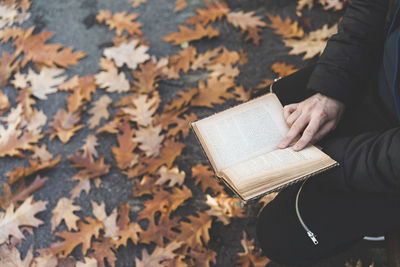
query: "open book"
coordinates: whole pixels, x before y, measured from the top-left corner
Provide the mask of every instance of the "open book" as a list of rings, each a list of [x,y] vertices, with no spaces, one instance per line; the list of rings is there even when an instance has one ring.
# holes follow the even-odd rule
[[[283,107],[275,94],[270,93],[208,117],[191,123],[192,127],[216,174],[220,178],[245,201],[277,190],[289,184],[303,179],[337,165],[338,163],[316,147],[311,145],[298,152],[293,151],[291,147],[279,150],[278,145],[285,136],[289,129],[283,117]]]

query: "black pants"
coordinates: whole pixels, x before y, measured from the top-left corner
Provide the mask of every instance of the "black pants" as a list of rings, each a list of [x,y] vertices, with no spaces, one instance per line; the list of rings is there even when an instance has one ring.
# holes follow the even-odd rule
[[[383,235],[400,227],[400,194],[388,193],[373,193],[346,187],[346,183],[342,181],[343,177],[339,177],[337,170],[326,172],[308,179],[305,183],[299,197],[299,211],[304,222],[311,231],[316,234],[319,242],[316,246],[307,235],[306,231],[300,223],[295,210],[295,199],[301,183],[296,184],[281,191],[275,199],[266,206],[260,214],[257,224],[257,237],[266,256],[272,260],[282,264],[299,265],[308,265],[344,250],[367,235]],[[321,146],[333,139],[344,136],[354,136],[360,133],[393,127],[394,120],[380,104],[372,89],[365,92],[356,106],[347,107],[339,126],[321,142]],[[308,67],[274,84],[273,90],[278,96],[283,105],[301,101],[314,93],[304,90],[313,67]]]

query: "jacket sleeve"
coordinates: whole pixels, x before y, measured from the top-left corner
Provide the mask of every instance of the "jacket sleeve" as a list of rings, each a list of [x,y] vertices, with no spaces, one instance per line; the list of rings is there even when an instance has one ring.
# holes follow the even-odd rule
[[[400,155],[399,151],[400,145],[400,127],[396,127],[382,132],[375,132],[358,135],[354,137],[345,137],[333,139],[324,145],[324,151],[333,158],[339,162],[340,166],[333,169],[326,174],[332,177],[334,182],[333,187],[337,186],[351,190],[367,192],[387,192],[400,193]]]
[[[352,0],[349,4],[342,20],[339,25],[338,33],[332,36],[328,42],[324,51],[318,61],[317,65],[308,82],[307,88],[338,100],[346,104],[351,103],[362,90],[365,79],[377,64],[376,56],[381,50],[384,38],[384,31],[388,2],[387,0]]]

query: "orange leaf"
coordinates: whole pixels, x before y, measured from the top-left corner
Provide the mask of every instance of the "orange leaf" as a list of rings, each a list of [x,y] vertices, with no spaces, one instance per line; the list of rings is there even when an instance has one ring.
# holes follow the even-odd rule
[[[180,233],[175,240],[185,242],[189,246],[193,248],[198,248],[202,247],[208,243],[210,239],[209,232],[210,227],[211,229],[212,217],[204,213],[199,213],[198,216],[199,217],[191,215],[186,218],[191,222],[182,221],[180,224]]]
[[[204,27],[207,23],[214,22],[221,19],[228,14],[229,10],[228,6],[225,2],[221,2],[214,0],[214,2],[205,2],[207,9],[195,9],[198,14],[197,16],[193,16],[188,20],[184,23],[189,24],[194,24],[201,23]]]
[[[7,111],[9,109],[10,105],[7,95],[5,94],[0,90],[0,115]],[[1,78],[1,73],[0,76]]]
[[[189,69],[190,65],[194,60],[197,52],[195,47],[191,46],[189,46],[184,49],[179,51],[178,55],[174,56],[171,56],[169,62],[170,66],[172,66],[175,72],[179,73],[181,69],[186,74]]]
[[[161,74],[162,70],[154,61],[149,61],[145,63],[140,65],[140,71],[132,71],[132,74],[135,79],[133,83],[134,90],[139,93],[143,93],[148,94],[152,92],[158,87],[158,83],[157,82],[158,78]]]
[[[174,110],[178,111],[182,110],[185,106],[189,105],[190,102],[197,93],[198,95],[198,89],[196,88],[191,88],[185,91],[179,91],[176,95],[180,98],[174,98],[170,103],[165,106],[164,111],[163,113]]]
[[[161,144],[164,139],[164,135],[161,134],[162,129],[162,125],[155,126],[151,126],[151,125],[147,127],[139,127],[135,134],[136,135],[133,139],[133,141],[139,143],[139,149],[145,152],[146,156],[149,157],[154,156],[158,156],[161,146]]]
[[[211,77],[207,79],[207,86],[203,81],[199,81],[198,85],[199,89],[199,94],[195,97],[193,99],[191,103],[192,106],[202,106],[212,108],[214,104],[220,104],[224,103],[226,99],[233,98],[233,94],[227,91],[230,88],[234,87],[235,83],[234,79],[230,77],[222,76],[218,79],[217,77]]]
[[[281,77],[284,77],[293,73],[297,71],[299,69],[296,69],[294,65],[290,64],[283,63],[277,62],[271,66],[271,70],[278,74],[280,78]]]
[[[231,12],[227,15],[227,19],[233,26],[238,27],[245,31],[251,28],[263,27],[267,26],[267,24],[261,20],[261,16],[254,16],[255,11],[245,13],[244,14],[242,10],[238,12]]]
[[[107,92],[127,92],[130,88],[129,83],[124,73],[118,73],[118,70],[112,61],[109,61],[104,58],[100,58],[100,67],[104,70],[95,75],[96,84],[101,88],[105,88]]]
[[[247,235],[245,231],[243,231],[243,238],[241,241],[242,246],[244,250],[244,252],[239,252],[238,254],[239,258],[235,262],[241,266],[246,267],[261,267],[266,266],[266,265],[270,260],[266,257],[262,255],[261,250],[260,250],[256,252],[255,249],[254,244],[254,240],[249,240],[247,239]]]
[[[138,22],[132,22],[139,17],[139,14],[129,14],[128,16],[126,11],[124,11],[119,13],[115,13],[112,17],[110,10],[101,10],[96,17],[97,21],[101,23],[105,22],[109,27],[110,30],[116,29],[116,36],[120,36],[124,30],[131,35],[136,34],[141,37],[142,33],[140,29],[142,24]]]
[[[198,54],[196,59],[193,62],[191,68],[193,70],[202,69],[206,67],[208,65],[212,63],[214,58],[218,55],[221,49],[221,47],[217,47],[217,48],[211,50],[207,50],[206,52],[202,54]]]
[[[222,222],[224,225],[228,225],[230,223],[230,219],[234,217],[242,218],[246,216],[243,212],[243,209],[241,200],[237,198],[232,198],[224,194],[220,194],[214,198],[207,194],[207,199],[206,203],[210,208],[210,210],[207,210],[206,213],[212,216],[216,216],[218,221]]]
[[[84,126],[83,124],[79,125],[75,125],[80,121],[80,117],[78,113],[74,113],[63,109],[59,109],[54,117],[52,122],[50,123],[50,127],[49,131],[50,135],[50,140],[52,140],[56,135],[64,144],[68,142],[73,135],[80,129]]]
[[[184,9],[187,5],[186,0],[175,0],[175,4],[174,13],[178,12]]]
[[[195,178],[195,183],[196,185],[201,184],[201,188],[204,193],[207,189],[210,188],[212,192],[216,195],[224,192],[224,188],[215,177],[215,176],[214,172],[210,170],[208,165],[196,164],[198,165],[193,166],[192,169],[192,177]]]
[[[63,197],[59,199],[56,206],[52,211],[51,225],[51,229],[53,232],[55,228],[64,220],[68,230],[78,230],[76,222],[80,219],[79,218],[78,216],[74,214],[74,211],[80,211],[82,207],[78,206],[72,204],[74,200]]]
[[[100,242],[93,242],[91,248],[95,251],[89,255],[93,257],[97,260],[97,264],[96,267],[105,267],[104,261],[105,261],[109,262],[107,266],[115,266],[115,261],[116,263],[117,258],[114,251],[115,250],[115,246],[112,238],[104,238],[104,237],[100,239]]]
[[[118,147],[112,147],[112,151],[114,155],[117,165],[121,169],[125,169],[131,167],[137,163],[138,156],[133,152],[137,146],[137,142],[133,142],[133,138],[135,131],[134,129],[130,127],[129,122],[125,121],[123,124],[121,129],[122,133],[117,135]]]
[[[88,113],[93,115],[88,121],[89,125],[89,129],[93,129],[94,128],[100,124],[100,120],[103,118],[107,120],[109,118],[109,114],[107,108],[112,101],[111,98],[106,95],[104,95],[97,101],[93,103],[93,107],[88,111]]]
[[[20,59],[16,59],[16,55],[11,56],[8,52],[3,51],[1,56],[0,63],[0,87],[4,87],[7,83],[9,78],[13,72],[17,70],[19,65]],[[0,103],[0,110],[2,109]]]
[[[179,45],[183,43],[201,39],[205,37],[207,37],[210,39],[219,35],[219,31],[215,29],[213,29],[210,25],[206,28],[205,28],[200,24],[196,24],[194,30],[184,26],[180,25],[178,26],[179,32],[172,32],[167,36],[161,39],[166,42],[174,42],[173,45]]]
[[[130,0],[128,1],[132,2],[132,8],[137,8],[140,4],[145,3],[148,1],[146,0]]]
[[[141,259],[137,258],[135,260],[135,266],[138,267],[144,267],[155,266],[153,267],[161,266],[163,266],[159,263],[164,260],[171,259],[175,257],[175,253],[172,252],[177,249],[181,246],[181,242],[172,241],[174,242],[170,242],[167,246],[163,247],[156,247],[154,251],[153,251],[151,255],[148,254],[147,250],[143,250]]]
[[[266,15],[271,22],[271,24],[267,24],[267,27],[274,29],[274,33],[280,35],[284,38],[288,39],[289,38],[301,38],[304,36],[304,32],[302,28],[300,27],[299,26],[297,21],[292,22],[290,18],[291,17],[288,17],[284,20],[278,15],[275,16],[271,14],[267,13]]]

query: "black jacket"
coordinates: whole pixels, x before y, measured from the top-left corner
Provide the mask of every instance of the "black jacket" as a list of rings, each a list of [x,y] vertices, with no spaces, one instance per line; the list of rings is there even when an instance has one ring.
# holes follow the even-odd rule
[[[344,102],[347,108],[358,101],[360,95],[364,94],[365,82],[371,77],[375,77],[380,63],[380,59],[386,34],[399,1],[377,0],[352,0],[349,4],[342,21],[339,26],[339,32],[330,39],[311,76],[308,83],[308,88]],[[353,190],[376,192],[400,192],[400,127],[395,123],[392,128],[383,131],[366,133],[348,137],[336,138],[327,143],[324,150],[339,162],[342,166],[327,174],[338,176],[338,182],[344,182],[347,187]],[[400,22],[396,21],[395,28]]]

